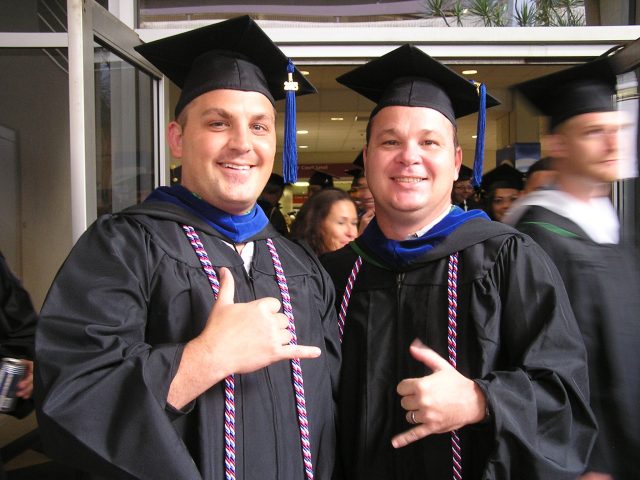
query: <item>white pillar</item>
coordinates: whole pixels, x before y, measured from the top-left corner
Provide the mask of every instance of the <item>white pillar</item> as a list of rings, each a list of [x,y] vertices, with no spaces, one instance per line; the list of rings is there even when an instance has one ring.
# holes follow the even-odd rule
[[[67,0],[68,31],[70,146],[72,239],[74,243],[96,217],[95,135],[95,121],[93,65],[93,43],[92,12],[93,0]]]

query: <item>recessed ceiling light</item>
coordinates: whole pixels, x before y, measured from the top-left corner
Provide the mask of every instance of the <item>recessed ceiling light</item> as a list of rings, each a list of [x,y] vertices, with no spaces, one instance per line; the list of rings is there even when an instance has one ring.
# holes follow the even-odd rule
[[[330,120],[333,121],[342,121],[345,119],[342,117],[331,117]]]
[[[477,74],[478,72],[478,71],[474,69],[470,69],[468,70],[463,70],[462,73],[464,75],[470,75]]]
[[[297,133],[298,134],[302,135],[307,134],[310,132],[307,130],[298,130]]]
[[[475,139],[477,138],[477,135],[472,135],[472,138]]]
[[[302,149],[306,149],[309,147],[306,145],[299,145],[299,148]]]
[[[304,70],[300,70],[300,73],[305,76],[309,75],[311,73],[308,71]]]

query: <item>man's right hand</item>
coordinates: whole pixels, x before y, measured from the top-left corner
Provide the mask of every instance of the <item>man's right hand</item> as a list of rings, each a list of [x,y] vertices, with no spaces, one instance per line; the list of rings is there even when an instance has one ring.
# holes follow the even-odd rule
[[[288,318],[279,311],[281,302],[271,297],[259,299],[248,303],[234,303],[234,280],[229,270],[223,267],[220,271],[220,287],[217,300],[200,335],[186,344],[178,371],[171,384],[167,400],[174,407],[180,409],[209,388],[231,374],[248,373],[282,360],[296,358],[315,358],[321,355],[319,347],[295,345],[290,345],[291,335],[288,329]]]

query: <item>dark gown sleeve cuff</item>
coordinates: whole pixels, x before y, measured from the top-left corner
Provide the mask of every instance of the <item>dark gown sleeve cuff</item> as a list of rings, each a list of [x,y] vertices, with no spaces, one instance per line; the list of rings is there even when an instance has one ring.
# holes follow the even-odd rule
[[[486,425],[492,423],[493,415],[493,410],[492,406],[490,402],[490,397],[488,391],[488,382],[485,380],[475,379],[474,382],[476,383],[483,393],[485,398],[485,415],[482,421],[477,423],[477,425]]]
[[[181,409],[177,409],[171,405],[167,402],[165,407],[165,411],[171,421],[173,421],[186,415],[192,412],[196,404],[196,400],[193,400],[190,402]]]
[[[192,412],[197,401],[194,399],[179,410],[167,402],[165,403],[165,411],[171,421],[173,421]],[[176,350],[171,367],[170,377],[172,381],[176,374],[179,367],[185,344],[180,344]]]

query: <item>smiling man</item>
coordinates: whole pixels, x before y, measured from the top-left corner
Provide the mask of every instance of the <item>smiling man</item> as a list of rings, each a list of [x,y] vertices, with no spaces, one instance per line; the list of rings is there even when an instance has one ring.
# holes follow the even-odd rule
[[[545,253],[531,240],[511,228],[489,220],[481,211],[465,212],[451,205],[451,191],[463,158],[456,136],[456,118],[478,111],[477,87],[414,47],[407,44],[337,79],[377,103],[370,117],[364,154],[365,172],[376,206],[376,215],[362,235],[350,245],[322,259],[337,288],[343,355],[338,403],[339,423],[339,468],[343,478],[351,480],[474,479],[574,479],[582,471],[596,433],[589,407],[585,350],[558,273]],[[486,105],[497,104],[490,96]]]
[[[336,318],[330,281],[312,254],[286,239],[271,226],[256,201],[271,174],[276,150],[275,101],[284,97],[288,60],[249,17],[242,17],[146,44],[138,50],[183,89],[168,129],[168,143],[174,156],[182,161],[182,185],[156,189],[145,202],[124,212],[99,218],[77,243],[54,282],[44,306],[37,341],[38,368],[36,390],[39,425],[48,455],[89,472],[91,478],[130,479],[331,479],[334,463],[335,438],[333,393],[339,361]],[[296,69],[292,77],[299,82],[299,93],[312,93],[314,89]]]
[[[618,178],[621,151],[618,142],[625,118],[616,109],[614,101],[616,78],[605,58],[518,85],[517,89],[550,119],[550,130],[545,140],[556,174],[552,187],[531,193],[512,215],[510,221],[540,244],[554,261],[565,283],[570,300],[587,348],[591,397],[591,404],[599,425],[598,439],[584,476],[585,480],[627,480],[640,478],[640,411],[637,406],[640,395],[640,357],[636,353],[640,348],[640,325],[637,318],[640,307],[640,265],[636,251],[621,244],[619,237],[619,221],[609,198],[611,182]]]

